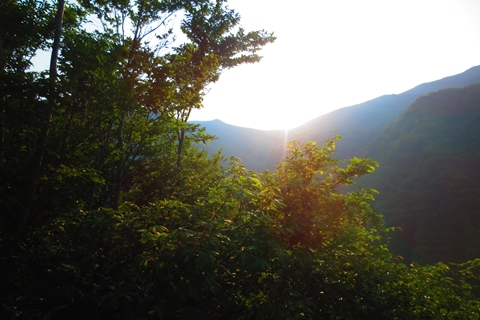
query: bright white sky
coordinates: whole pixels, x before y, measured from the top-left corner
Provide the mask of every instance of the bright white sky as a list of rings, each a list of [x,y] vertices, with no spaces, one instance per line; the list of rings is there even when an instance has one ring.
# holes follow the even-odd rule
[[[205,107],[192,113],[191,120],[209,120],[218,119],[233,125],[263,129],[286,129],[295,127],[335,109],[360,103],[385,94],[401,93],[417,85],[460,73],[480,63],[480,0],[299,0],[295,1],[279,0],[229,0],[229,6],[241,14],[243,27],[247,30],[264,29],[275,33],[277,40],[262,50],[263,60],[258,64],[240,66],[224,72],[218,82],[212,85],[204,101]]]

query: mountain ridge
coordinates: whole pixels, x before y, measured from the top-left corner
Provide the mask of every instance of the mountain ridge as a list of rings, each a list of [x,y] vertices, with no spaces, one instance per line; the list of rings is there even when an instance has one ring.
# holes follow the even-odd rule
[[[381,133],[384,128],[401,114],[418,98],[431,92],[454,87],[463,87],[480,81],[480,66],[474,66],[461,73],[418,85],[402,93],[385,95],[357,104],[341,108],[315,118],[295,128],[288,130],[266,130],[254,129],[230,125],[220,120],[208,121],[193,121],[205,127],[208,133],[218,136],[219,138],[203,148],[212,153],[222,148],[227,156],[237,156],[242,159],[247,168],[257,171],[274,168],[284,154],[285,148],[289,141],[296,140],[302,142],[311,141],[322,142],[338,133],[343,139],[337,143],[337,156],[341,159],[366,156],[365,151],[368,147]],[[270,159],[267,155],[271,155]]]

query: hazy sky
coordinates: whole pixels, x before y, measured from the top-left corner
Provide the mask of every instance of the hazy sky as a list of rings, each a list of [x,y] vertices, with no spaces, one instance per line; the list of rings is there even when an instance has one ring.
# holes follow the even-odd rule
[[[228,5],[242,15],[242,24],[246,30],[264,29],[275,33],[277,40],[262,50],[263,60],[258,64],[240,66],[224,72],[218,82],[212,85],[204,101],[205,108],[192,113],[191,120],[208,120],[219,119],[230,124],[261,129],[280,129],[293,128],[330,111],[366,101],[385,94],[401,93],[419,84],[460,73],[480,63],[480,0],[299,0],[295,1],[277,0],[230,0]]]

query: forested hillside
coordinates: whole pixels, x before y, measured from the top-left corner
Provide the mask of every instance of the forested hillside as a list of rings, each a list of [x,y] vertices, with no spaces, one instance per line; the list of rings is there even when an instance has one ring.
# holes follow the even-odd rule
[[[480,252],[480,156],[480,82],[467,87],[447,89],[426,95],[418,99],[396,120],[387,127],[368,152],[369,156],[380,162],[380,168],[376,173],[365,179],[365,183],[381,192],[373,206],[384,214],[389,225],[399,226],[404,230],[398,234],[393,246],[396,252],[400,253],[408,259],[421,262],[444,261],[452,261],[459,262],[478,257]]]
[[[219,79],[223,70],[247,63],[260,62],[259,50],[276,39],[270,32],[243,30],[239,15],[222,0],[57,1],[45,0],[0,1],[0,319],[430,319],[480,319],[480,300],[473,285],[479,278],[480,258],[455,265],[441,263],[430,265],[405,264],[389,251],[387,240],[392,231],[384,226],[382,215],[372,210],[373,190],[346,191],[356,179],[373,172],[378,164],[370,159],[337,160],[335,153],[338,136],[322,143],[289,144],[288,154],[272,172],[257,173],[249,170],[235,157],[207,153],[195,146],[212,138],[197,124],[188,123],[191,109],[200,108],[209,85]],[[52,54],[49,70],[31,70],[31,58],[40,48]]]

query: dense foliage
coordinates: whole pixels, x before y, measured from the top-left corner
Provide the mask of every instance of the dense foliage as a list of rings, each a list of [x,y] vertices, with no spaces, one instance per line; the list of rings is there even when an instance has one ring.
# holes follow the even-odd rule
[[[460,265],[406,266],[389,252],[385,243],[390,231],[384,228],[381,216],[371,209],[374,191],[344,192],[355,178],[374,171],[376,164],[373,160],[353,158],[343,164],[334,157],[336,138],[327,140],[324,145],[291,143],[289,153],[273,172],[256,173],[246,169],[237,158],[226,159],[220,154],[208,155],[193,145],[211,139],[200,127],[187,122],[191,109],[200,107],[208,84],[217,80],[223,69],[260,60],[256,52],[275,38],[264,31],[246,32],[239,27],[240,17],[226,6],[226,1],[87,1],[66,3],[62,17],[63,1],[53,8],[50,1],[2,1],[1,37],[0,190],[0,240],[1,260],[0,319],[11,319],[361,319],[479,319],[480,303],[474,296],[471,281],[478,277],[479,259]],[[30,58],[34,52],[60,43],[58,65],[54,54],[49,72],[29,71]],[[12,19],[19,19],[26,28],[18,32]],[[179,31],[173,26],[175,12],[181,20]],[[181,30],[185,42],[171,42]],[[94,29],[87,19],[94,20]]]
[[[480,303],[472,296],[470,285],[462,280],[459,284],[451,278],[453,270],[442,264],[427,267],[407,266],[397,262],[382,243],[385,234],[380,217],[367,205],[372,196],[370,191],[342,194],[337,190],[350,183],[352,178],[371,171],[376,164],[370,160],[352,159],[343,170],[332,156],[334,143],[331,139],[321,149],[312,144],[293,146],[290,154],[273,173],[257,174],[247,170],[233,158],[227,168],[221,166],[221,157],[208,159],[198,153],[193,168],[176,173],[188,182],[168,196],[159,197],[154,192],[149,200],[141,193],[143,205],[137,204],[136,191],[129,195],[118,209],[103,208],[87,211],[80,209],[60,210],[40,227],[33,230],[14,255],[3,258],[5,292],[3,296],[4,317],[45,318],[173,318],[294,319],[298,318],[327,319],[363,318],[372,319],[398,318],[403,319],[475,319],[479,314]],[[479,260],[462,267],[463,272],[478,272]],[[149,186],[159,192],[162,186]]]
[[[395,250],[409,260],[426,263],[442,261],[447,262],[459,262],[477,258],[480,251],[480,236],[477,230],[480,228],[480,174],[478,167],[480,160],[480,83],[467,87],[442,90],[417,99],[400,118],[385,129],[382,137],[376,141],[372,156],[381,163],[380,169],[373,175],[367,178],[368,183],[381,192],[374,206],[385,215],[388,224],[401,227],[404,232],[399,232],[392,244]]]

